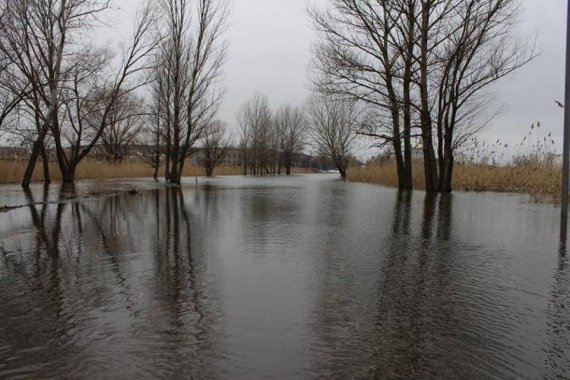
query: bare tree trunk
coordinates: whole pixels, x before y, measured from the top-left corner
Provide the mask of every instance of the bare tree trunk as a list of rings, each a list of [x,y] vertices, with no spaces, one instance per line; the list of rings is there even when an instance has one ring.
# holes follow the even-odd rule
[[[154,158],[153,157],[154,163],[153,161],[154,167],[153,177],[156,181],[158,178],[158,173],[160,165],[160,128],[156,133],[155,147]]]
[[[429,51],[429,41],[430,13],[431,11],[429,2],[422,2],[421,18],[420,59],[420,83],[421,117],[422,140],[424,159],[424,170],[426,191],[439,191],[435,153],[433,148],[432,127],[432,122],[429,101],[428,79]]]
[[[170,180],[170,173],[171,157],[171,153],[170,132],[170,128],[167,128],[166,144],[165,163],[165,171],[164,169],[165,180],[168,181]]]
[[[28,188],[31,183],[36,164],[41,151],[41,147],[43,146],[43,141],[38,140],[34,144],[32,150],[21,185],[24,188]]]
[[[43,168],[43,173],[44,183],[46,184],[50,184],[51,180],[49,168],[49,161],[47,153],[44,144],[42,144],[41,152]]]
[[[403,135],[404,147],[403,158],[404,162],[403,185],[400,189],[408,190],[413,189],[413,166],[412,157],[411,134],[411,101],[411,89],[413,62],[415,27],[415,6],[412,2],[408,3],[407,27],[406,46],[404,53],[403,97]]]
[[[73,184],[75,179],[76,171],[76,166],[74,165],[69,165],[62,173],[62,180],[64,184]]]
[[[397,171],[398,185],[398,189],[405,189],[405,166],[402,151],[400,129],[400,122],[399,111],[395,101],[392,101],[392,115],[393,145],[396,164]]]
[[[345,179],[346,181],[347,173],[346,169],[342,166],[341,166],[336,169],[338,169],[341,176],[341,178],[344,182]]]
[[[454,164],[454,160],[453,156],[447,156],[443,161],[444,163],[441,170],[440,177],[441,177],[440,184],[440,192],[452,192],[452,183]]]

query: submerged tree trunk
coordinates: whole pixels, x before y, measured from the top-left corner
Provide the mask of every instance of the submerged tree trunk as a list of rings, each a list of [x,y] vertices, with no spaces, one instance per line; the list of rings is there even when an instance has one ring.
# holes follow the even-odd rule
[[[454,165],[454,161],[453,156],[445,158],[442,171],[440,174],[441,178],[440,185],[440,192],[452,192],[452,182]]]
[[[28,188],[31,183],[33,175],[38,158],[40,154],[41,148],[43,145],[43,141],[39,138],[34,144],[32,150],[21,185],[24,188]]]
[[[186,154],[184,153],[185,149],[181,149],[178,145],[175,150],[175,154],[171,163],[171,169],[168,181],[172,184],[180,184],[186,159]]]
[[[338,169],[340,174],[343,181],[346,180],[347,176],[347,171],[345,167],[341,165],[336,167]]]
[[[76,171],[76,166],[74,165],[69,165],[71,166],[67,167],[65,171],[62,171],[62,180],[64,184],[73,184],[75,179]]]
[[[445,139],[443,156],[441,160],[440,170],[439,177],[440,175],[439,181],[440,191],[445,192],[452,192],[452,183],[454,164],[454,156],[452,140],[453,136],[452,129],[446,126],[446,139]]]

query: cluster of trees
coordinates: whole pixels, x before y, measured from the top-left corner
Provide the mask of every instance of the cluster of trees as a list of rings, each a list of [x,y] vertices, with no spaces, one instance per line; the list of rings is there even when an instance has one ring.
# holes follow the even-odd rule
[[[229,6],[225,0],[161,0],[144,4],[137,13],[135,26],[129,42],[118,53],[95,44],[95,28],[103,24],[104,14],[111,10],[111,0],[0,0],[0,134],[31,148],[27,168],[22,181],[24,187],[28,187],[39,159],[43,162],[45,182],[50,182],[47,151],[54,151],[64,182],[74,182],[77,165],[101,144],[113,159],[120,160],[125,157],[127,147],[142,135],[155,145],[149,163],[164,155],[166,163],[166,179],[173,183],[179,183],[185,161],[195,143],[208,135],[223,94],[219,79],[227,48],[222,38]]]
[[[400,189],[412,189],[412,140],[419,137],[423,152],[426,189],[430,191],[451,191],[455,149],[469,137],[489,122],[496,110],[492,109],[488,90],[491,84],[511,73],[530,61],[536,55],[527,43],[516,38],[514,31],[520,0],[329,0],[329,7],[314,7],[309,11],[320,39],[314,50],[314,72],[312,83],[318,92],[357,103],[366,110],[367,117],[359,122],[356,128],[358,134],[374,138],[379,146],[391,145],[396,163]]]
[[[283,167],[287,175],[291,174],[293,153],[302,151],[305,143],[305,117],[301,109],[287,105],[279,108],[274,114],[270,107],[268,97],[257,94],[243,104],[237,116],[240,140],[239,145],[242,152],[242,167],[246,176],[249,169],[250,175],[280,174]]]
[[[0,90],[4,112],[1,128],[24,143],[32,146],[27,168],[22,182],[22,186],[29,186],[37,161],[41,157],[44,164],[44,180],[50,182],[46,149],[49,143],[55,151],[59,169],[65,182],[72,182],[78,165],[91,151],[101,138],[106,128],[117,114],[117,107],[145,81],[139,74],[145,67],[144,58],[155,48],[155,40],[149,38],[157,21],[153,8],[148,5],[141,9],[129,44],[123,51],[120,59],[115,59],[111,53],[90,43],[88,32],[99,22],[102,13],[109,9],[110,3],[93,0],[56,0],[52,1],[8,0],[1,2],[0,43]]]
[[[455,150],[494,116],[488,91],[490,85],[528,63],[535,55],[527,43],[516,38],[514,31],[520,0],[328,0],[329,7],[314,7],[309,11],[320,38],[314,50],[314,74],[312,78],[315,94],[302,109],[284,105],[273,113],[265,96],[257,95],[244,104],[237,118],[245,174],[291,173],[293,154],[308,146],[334,162],[344,179],[356,134],[375,138],[378,146],[391,146],[396,164],[400,189],[412,188],[412,142],[419,138],[423,152],[425,181],[427,191],[451,191]],[[223,126],[214,120],[224,93],[220,74],[228,50],[223,38],[228,16],[228,0],[157,0],[140,7],[130,40],[118,53],[96,45],[94,31],[111,7],[111,0],[0,0],[0,137],[7,135],[31,151],[22,186],[28,186],[37,163],[42,160],[45,182],[50,182],[47,152],[54,152],[64,182],[73,182],[78,165],[98,146],[103,146],[113,160],[121,160],[135,141],[152,147],[144,159],[155,168],[155,177],[163,164],[166,181],[179,184],[185,163],[199,140],[207,148],[202,160],[209,174],[223,155]]]
[[[314,150],[317,154],[335,165],[344,180],[345,179],[349,162],[353,155],[354,144],[356,136],[355,129],[358,120],[355,103],[324,95],[315,95],[308,100],[303,108],[284,105],[273,112],[270,107],[268,97],[257,94],[243,104],[237,116],[240,135],[240,148],[242,152],[242,163],[244,174],[258,175],[279,174],[284,170],[286,175],[290,175],[294,154],[302,152],[306,148]]]

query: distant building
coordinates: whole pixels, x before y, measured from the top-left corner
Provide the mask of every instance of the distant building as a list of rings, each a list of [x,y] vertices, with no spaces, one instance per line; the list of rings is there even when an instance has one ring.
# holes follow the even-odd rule
[[[237,148],[227,148],[222,162],[219,164],[226,166],[241,166],[242,158],[242,153],[241,149]],[[198,166],[203,158],[204,154],[203,148],[196,148],[190,156],[190,160],[192,164]]]

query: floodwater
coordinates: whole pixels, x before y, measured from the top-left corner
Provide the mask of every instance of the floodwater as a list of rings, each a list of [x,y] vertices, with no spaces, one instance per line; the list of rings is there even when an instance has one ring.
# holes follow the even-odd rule
[[[0,205],[24,206],[0,213],[0,378],[221,378],[242,379],[275,378],[517,378],[570,378],[570,269],[556,206],[535,204],[526,196],[515,195],[458,193],[442,196],[426,196],[424,192],[402,193],[382,187],[339,182],[334,175],[309,175],[286,178],[218,178],[174,189],[151,181],[80,183],[74,188],[34,187],[28,195],[15,186],[0,186]],[[125,193],[131,186],[139,192]]]

